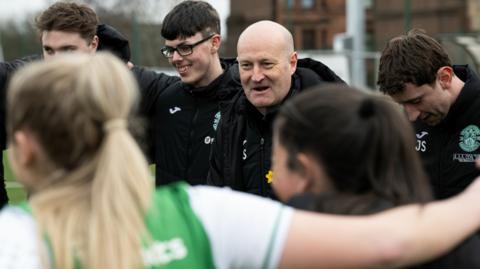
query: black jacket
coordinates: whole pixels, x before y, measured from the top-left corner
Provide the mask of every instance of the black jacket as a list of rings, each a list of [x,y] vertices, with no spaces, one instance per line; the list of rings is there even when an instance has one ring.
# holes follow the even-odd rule
[[[210,159],[210,167],[208,179],[208,184],[218,186],[228,186],[236,190],[269,197],[274,197],[270,184],[269,175],[271,164],[272,136],[272,124],[279,106],[269,109],[264,117],[247,99],[243,91],[238,93],[230,102],[222,104],[221,111],[221,120],[217,132]],[[310,87],[326,82],[344,83],[333,71],[321,63],[307,58],[299,62],[299,66],[304,66],[309,68],[299,67],[293,75],[291,88],[284,101]]]
[[[17,60],[10,62],[0,62],[0,119],[0,146],[2,152],[6,147],[6,128],[5,124],[6,108],[6,88],[9,80],[12,75],[16,69],[23,65],[23,61],[19,60]],[[0,208],[7,204],[8,200],[5,183],[4,175],[3,158],[3,153],[0,157]]]
[[[41,59],[41,55],[34,55],[8,62],[0,62],[0,144],[1,150],[6,149],[5,112],[6,104],[6,92],[9,79],[17,69],[29,62]],[[105,50],[111,52],[126,62],[130,60],[130,52],[128,40],[120,33],[112,27],[104,24],[98,26],[97,31],[97,35],[99,38],[99,45],[98,50]],[[5,185],[3,164],[2,160],[3,156],[0,156],[0,208],[8,202],[8,197],[6,191]]]
[[[451,107],[445,119],[435,126],[430,126],[418,120],[414,124],[416,131],[416,135],[417,143],[416,150],[420,152],[427,172],[430,178],[435,196],[440,199],[447,198],[460,192],[473,181],[473,179],[480,175],[480,171],[475,166],[475,160],[480,153],[480,79],[474,72],[466,66],[454,66],[454,72],[465,84],[454,104]]]
[[[180,81],[174,83],[167,87],[163,81],[154,86],[150,83],[161,76],[153,74],[149,79],[137,72],[137,77],[143,91],[142,102],[140,106],[140,112],[147,117],[149,125],[149,140],[151,144],[149,154],[151,161],[156,164],[156,185],[164,185],[175,181],[184,180],[191,184],[205,184],[209,166],[208,161],[211,145],[214,139],[216,127],[220,119],[219,104],[224,101],[231,99],[233,95],[241,90],[240,83],[238,79],[238,68],[234,60],[227,60],[223,59],[221,64],[225,72],[207,86],[199,88],[194,88]]]
[[[97,28],[97,33],[96,33],[99,38],[99,45],[97,50],[102,51],[108,51],[115,55],[121,59],[125,62],[130,61],[131,55],[130,51],[129,42],[127,38],[113,27],[106,24],[100,24]]]

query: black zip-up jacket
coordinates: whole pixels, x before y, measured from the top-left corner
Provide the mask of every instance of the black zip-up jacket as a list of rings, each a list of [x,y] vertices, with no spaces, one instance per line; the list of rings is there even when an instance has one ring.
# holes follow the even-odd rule
[[[417,142],[416,149],[421,155],[427,172],[430,178],[435,197],[439,199],[447,198],[460,192],[466,188],[476,177],[480,175],[480,171],[475,166],[475,159],[480,155],[480,80],[476,73],[467,66],[454,66],[454,72],[465,84],[457,99],[451,107],[445,119],[435,126],[429,126],[418,119],[414,124],[416,131],[416,136]]]
[[[9,79],[17,69],[29,62],[42,59],[41,55],[34,55],[8,62],[0,62],[0,144],[1,150],[5,150],[6,148],[5,114],[6,104],[6,91]],[[102,24],[97,27],[97,35],[99,38],[99,45],[98,50],[109,51],[121,59],[126,62],[130,60],[130,52],[128,40],[119,32],[114,28],[106,24]],[[8,202],[8,198],[5,186],[3,160],[3,156],[0,156],[0,208]]]
[[[163,185],[176,181],[183,180],[193,185],[200,184],[205,184],[209,166],[208,160],[211,146],[215,136],[215,131],[220,119],[219,104],[224,101],[230,100],[235,93],[241,91],[241,86],[238,77],[238,67],[234,60],[222,59],[222,67],[225,71],[207,86],[198,88],[194,88],[180,81],[166,87],[164,82],[159,83],[155,86],[150,85],[150,80],[161,77],[157,74],[153,74],[150,78],[137,74],[137,78],[144,92],[140,109],[141,114],[147,117],[149,124],[149,141],[150,145],[149,156],[152,162],[156,164],[156,185]]]
[[[222,104],[221,111],[221,120],[217,132],[210,159],[210,167],[207,184],[217,186],[228,186],[236,190],[273,198],[275,197],[270,186],[270,176],[272,141],[272,124],[279,106],[269,109],[264,117],[247,99],[242,90],[230,102]],[[291,88],[284,101],[310,87],[327,82],[334,83],[345,83],[326,66],[319,62],[309,59],[303,59],[293,76]]]

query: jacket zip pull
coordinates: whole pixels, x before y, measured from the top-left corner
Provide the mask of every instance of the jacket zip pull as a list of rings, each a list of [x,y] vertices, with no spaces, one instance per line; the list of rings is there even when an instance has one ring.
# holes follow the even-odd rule
[[[264,171],[264,142],[265,142],[263,137],[261,137],[260,142],[260,152],[261,158],[260,162],[261,162],[260,166],[261,168],[260,172],[261,182],[261,194],[262,196],[266,196],[266,191],[265,180],[263,179]]]

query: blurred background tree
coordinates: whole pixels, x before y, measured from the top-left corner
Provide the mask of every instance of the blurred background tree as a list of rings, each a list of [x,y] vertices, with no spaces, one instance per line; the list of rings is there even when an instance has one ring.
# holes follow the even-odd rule
[[[0,36],[1,42],[3,49],[3,55],[6,60],[9,60],[25,56],[39,53],[41,50],[40,41],[33,23],[26,20],[14,21],[13,20],[0,24]]]

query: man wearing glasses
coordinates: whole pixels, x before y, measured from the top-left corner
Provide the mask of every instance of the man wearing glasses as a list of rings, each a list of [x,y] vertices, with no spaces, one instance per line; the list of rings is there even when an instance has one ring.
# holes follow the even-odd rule
[[[180,79],[136,66],[132,68],[141,89],[141,96],[140,113],[147,118],[149,130],[148,154],[151,162],[156,163],[156,185],[165,184],[183,179],[191,184],[205,184],[207,175],[210,149],[220,116],[219,109],[220,102],[228,100],[236,92],[242,90],[238,79],[233,78],[238,76],[238,67],[231,68],[236,63],[233,59],[220,61],[218,53],[221,41],[220,34],[220,20],[217,12],[211,5],[202,1],[184,1],[176,6],[164,19],[161,32],[166,41],[165,47],[160,50],[178,72]],[[63,44],[68,40],[62,36],[56,39]],[[12,74],[14,70],[5,70],[0,67],[0,76],[2,70]],[[52,16],[59,15],[55,11]]]
[[[179,180],[184,180],[192,184],[206,184],[209,167],[209,157],[212,144],[216,136],[216,130],[222,116],[219,110],[224,111],[243,93],[238,66],[234,60],[220,59],[218,53],[221,41],[220,32],[220,22],[218,14],[212,6],[202,1],[184,1],[176,6],[164,19],[161,33],[165,40],[165,45],[162,49],[163,54],[176,69],[182,80],[163,90],[159,90],[143,98],[142,113],[148,117],[150,124],[150,138],[152,142],[150,156],[156,165],[156,179],[157,185],[165,184]],[[323,81],[342,81],[330,69],[321,63],[308,59],[300,59],[298,65],[308,70],[316,82],[318,77]],[[149,83],[148,79],[138,78],[142,88],[147,89]],[[235,126],[239,131],[243,131],[242,126]],[[276,83],[284,80],[276,77]],[[260,167],[250,167],[259,171]],[[216,158],[223,158],[219,154]],[[259,164],[251,162],[254,166]]]
[[[133,70],[137,76],[143,96],[139,111],[148,119],[149,133],[149,156],[151,161],[156,164],[156,185],[162,185],[181,180],[186,181],[191,184],[205,184],[209,166],[208,162],[211,145],[214,139],[217,125],[220,119],[219,107],[221,103],[230,100],[241,88],[238,78],[238,68],[234,60],[220,60],[218,52],[221,44],[220,29],[220,20],[217,12],[208,2],[198,1],[184,1],[173,8],[167,15],[162,24],[161,34],[165,40],[165,45],[161,50],[163,54],[177,71],[181,80],[166,88],[161,74],[152,75],[150,71],[135,67]]]

